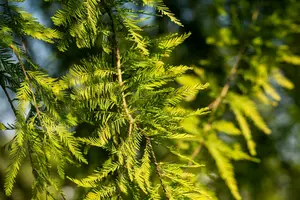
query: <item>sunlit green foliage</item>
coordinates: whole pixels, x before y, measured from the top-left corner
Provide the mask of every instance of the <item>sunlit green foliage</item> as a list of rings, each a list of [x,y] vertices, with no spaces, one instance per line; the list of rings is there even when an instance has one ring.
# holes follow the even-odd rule
[[[71,0],[57,2],[60,8],[52,17],[54,28],[47,28],[42,25],[27,12],[23,11],[16,3],[1,4],[0,33],[0,83],[3,90],[9,89],[17,95],[13,100],[6,94],[16,118],[14,125],[0,124],[0,130],[13,129],[16,135],[6,146],[11,161],[6,171],[5,184],[5,192],[8,197],[12,194],[16,178],[24,162],[29,161],[34,179],[32,186],[32,199],[57,199],[64,198],[62,187],[65,181],[71,181],[77,187],[79,199],[216,199],[215,194],[203,186],[200,180],[200,168],[207,167],[199,163],[213,160],[221,177],[227,185],[235,199],[241,199],[238,184],[235,178],[233,161],[245,160],[253,162],[260,162],[256,157],[256,145],[252,131],[255,127],[265,134],[271,134],[270,129],[259,112],[259,103],[274,106],[281,98],[277,90],[280,87],[293,90],[294,84],[285,77],[280,68],[282,62],[299,65],[299,58],[285,43],[284,36],[299,31],[298,25],[275,14],[259,19],[259,9],[253,10],[246,25],[239,23],[235,8],[231,8],[231,13],[224,9],[223,0],[214,5],[221,16],[230,16],[234,22],[234,27],[219,27],[218,31],[208,36],[206,42],[216,51],[221,52],[219,57],[227,74],[227,80],[219,80],[204,67],[221,64],[213,57],[199,61],[199,66],[171,65],[165,60],[172,56],[172,51],[189,37],[192,33],[174,33],[154,39],[146,33],[148,20],[138,15],[145,12],[146,7],[153,7],[158,14],[167,18],[178,26],[184,26],[161,0],[102,0]],[[101,43],[101,50],[82,55],[80,61],[74,63],[64,75],[58,78],[50,77],[41,67],[34,63],[27,50],[23,37],[29,37],[53,44],[62,52],[68,53],[74,49],[90,51],[96,49],[97,43]],[[285,32],[272,35],[273,40],[278,39],[283,43],[279,45],[260,33],[263,25],[270,25],[274,28],[285,27]],[[190,108],[187,104],[196,100],[204,89],[213,102],[206,107]],[[88,165],[89,169],[83,174],[68,174],[67,167],[86,169]],[[96,149],[100,152],[96,163],[90,163],[89,156]],[[206,159],[198,156],[202,147],[206,150],[211,157]],[[93,127],[81,134],[76,130],[83,124]],[[159,156],[159,151],[164,151],[171,158],[163,159]],[[274,54],[264,54],[263,51],[270,51]],[[229,47],[234,47],[238,51],[231,51]]]
[[[16,6],[8,6],[3,14],[11,23],[4,22],[8,26],[1,29],[1,34],[4,38],[3,53],[7,58],[3,59],[4,72],[9,73],[8,66],[19,71],[16,89],[18,106],[14,109],[16,117],[16,122],[13,127],[16,131],[16,136],[9,144],[11,163],[6,170],[5,191],[8,196],[12,193],[14,182],[23,161],[29,158],[35,180],[33,184],[33,199],[41,199],[44,195],[56,199],[61,192],[59,179],[65,179],[65,164],[76,164],[84,167],[88,163],[85,156],[91,147],[101,148],[109,152],[105,162],[99,163],[94,172],[86,177],[67,177],[80,187],[88,188],[82,198],[89,199],[139,198],[159,199],[163,197],[170,199],[187,198],[210,198],[198,183],[195,174],[186,172],[185,168],[202,166],[198,164],[191,166],[185,164],[161,163],[156,157],[154,146],[161,145],[171,149],[172,140],[190,137],[182,128],[180,124],[186,117],[204,115],[208,109],[186,110],[177,106],[185,97],[207,88],[206,84],[197,84],[186,87],[174,87],[175,80],[191,68],[184,66],[171,66],[163,62],[163,57],[168,57],[172,50],[190,35],[173,35],[154,40],[146,37],[140,24],[144,19],[138,19],[138,15],[128,14],[122,5],[131,1],[69,1],[62,4],[62,8],[52,18],[55,25],[68,31],[60,32],[42,26],[30,15],[22,11]],[[18,43],[26,35],[48,42],[56,41],[60,50],[67,51],[70,43],[75,42],[78,48],[92,48],[97,37],[101,37],[106,50],[97,54],[88,56],[72,67],[66,75],[60,78],[51,78],[32,62],[23,46]],[[76,137],[72,129],[82,123],[89,123],[95,127],[92,132],[82,137]],[[180,23],[161,1],[150,3],[163,14],[169,16],[175,23]],[[155,175],[158,182],[151,179]],[[14,42],[13,35],[19,40]],[[182,159],[185,155],[177,154]],[[156,49],[149,47],[157,45]]]

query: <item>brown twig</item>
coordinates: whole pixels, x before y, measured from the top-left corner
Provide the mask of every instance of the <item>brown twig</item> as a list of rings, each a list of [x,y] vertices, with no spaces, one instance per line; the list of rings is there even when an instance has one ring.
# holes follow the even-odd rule
[[[117,70],[118,80],[120,87],[122,88],[124,84],[122,77],[121,63],[120,52],[117,39],[116,36],[115,24],[114,23],[113,17],[109,9],[110,8],[106,8],[108,14],[111,20],[112,26],[114,49],[114,55],[113,62],[116,66]],[[157,164],[157,161],[156,156],[151,143],[151,138],[145,135],[147,144],[150,148],[151,155],[153,159],[153,164],[155,165],[156,173],[158,176],[163,190],[167,199],[171,199],[168,196],[167,192],[162,180],[162,174],[161,169],[158,162]],[[122,102],[123,108],[129,120],[129,135],[131,135],[133,130],[133,126],[135,122],[134,119],[129,110],[124,92],[121,93],[122,97]]]
[[[200,152],[202,147],[202,145],[198,145],[194,152],[192,153],[191,157],[192,161]],[[191,161],[189,161],[188,165],[192,165],[194,163]]]
[[[21,66],[21,68],[25,77],[25,80],[29,81],[29,77],[28,76],[24,65],[20,56],[15,48],[13,44],[11,44],[10,47],[17,58]],[[31,153],[31,148],[30,141],[27,141],[28,151],[30,163],[31,163],[33,176],[37,179],[38,175],[37,171],[35,169],[33,159]],[[14,113],[16,118],[17,118],[17,111],[14,106],[5,87],[5,85],[1,85],[7,97],[11,107]],[[9,15],[13,18],[12,14],[10,10],[8,0],[6,0],[5,3],[5,5],[8,11]],[[26,48],[22,39],[22,43],[24,50],[25,48],[25,52],[27,52]],[[36,101],[35,98],[34,93],[32,94],[35,105],[36,105]],[[36,106],[37,112],[40,118],[38,107]]]
[[[29,78],[23,62],[19,54],[13,44],[11,44],[10,47],[16,56],[21,66],[21,68],[23,72],[25,79],[25,80],[29,82]],[[39,109],[38,106],[36,102],[36,98],[35,97],[34,92],[31,88],[31,84],[30,87],[30,88],[32,95],[33,101],[35,109],[36,109],[37,115],[42,126],[42,122]],[[37,177],[37,176],[36,172],[34,168],[34,165],[30,150],[31,150],[30,143],[30,141],[28,145],[29,149],[29,156],[30,160],[33,170],[33,174],[36,179]]]
[[[15,48],[13,44],[11,44],[10,47],[16,56],[21,66],[21,68],[23,72],[25,79],[25,80],[29,82],[30,89],[30,90],[32,94],[33,105],[36,111],[38,119],[39,119],[41,127],[46,130],[46,126],[43,125],[43,122],[41,118],[40,110],[39,110],[35,95],[31,85],[29,77],[26,70],[23,62],[19,54],[17,49]],[[36,175],[34,168],[34,164],[32,159],[31,156],[30,151],[29,153],[31,164],[33,168],[33,173],[35,177],[36,178],[37,178]],[[42,144],[43,152],[45,155],[46,163],[49,163],[44,146]],[[25,52],[27,52],[27,50],[24,42],[22,39],[22,44]],[[49,168],[46,166],[48,174],[50,174]],[[45,143],[45,139],[46,135],[44,135],[44,141]],[[29,145],[29,149],[31,149],[30,144]],[[25,120],[27,120],[26,118]]]
[[[124,84],[122,77],[120,51],[117,40],[116,35],[115,23],[114,22],[113,17],[109,8],[105,7],[108,14],[111,20],[112,26],[114,49],[114,55],[113,62],[116,66],[117,70],[118,80],[120,87],[122,88]],[[151,138],[146,135],[144,135],[146,138],[146,142],[147,144],[150,148],[151,156],[153,160],[153,164],[155,165],[155,170],[157,175],[158,175],[162,188],[167,199],[171,199],[168,195],[167,191],[162,179],[162,171],[157,161],[155,153],[152,146],[151,139]],[[133,117],[131,114],[126,101],[125,93],[123,92],[121,93],[122,97],[122,101],[123,108],[129,120],[129,135],[131,135],[133,128],[135,122]]]
[[[245,46],[243,46],[240,50],[237,56],[236,61],[229,74],[227,78],[226,82],[221,91],[220,95],[208,106],[212,111],[212,113],[216,112],[216,111],[219,107],[221,104],[221,103],[228,93],[230,86],[231,81],[233,80],[236,74],[245,49]],[[200,152],[203,144],[200,144],[194,151],[191,156],[192,161]],[[206,126],[206,127],[204,131],[204,135],[205,133],[206,135],[211,128],[212,122],[212,117],[210,117]],[[192,163],[190,160],[188,164],[191,165]]]
[[[237,57],[236,61],[227,78],[227,80],[221,91],[220,95],[208,106],[213,112],[215,112],[224,98],[227,94],[229,90],[231,81],[235,76],[244,52],[245,50],[245,44],[240,50]],[[255,9],[252,15],[252,23],[255,23],[257,20],[259,13],[259,8]]]
[[[33,105],[34,107],[41,125],[42,129],[47,131],[47,129],[45,125],[43,125],[43,120],[42,122],[40,111],[38,106],[33,88],[23,62],[18,52],[18,51],[12,43],[10,47],[17,58],[21,66],[25,79],[29,84],[30,90],[32,94]],[[28,150],[29,158],[31,163],[33,176],[38,180],[38,176],[41,176],[35,168],[35,167],[31,153],[32,148],[31,147],[29,139],[28,142]],[[47,156],[46,153],[45,147],[46,146],[42,145],[43,152],[45,156],[45,159],[47,164],[45,165],[47,170],[48,175],[50,176],[50,171],[48,165],[49,161]],[[28,54],[28,53],[26,45],[23,37],[21,35],[20,37],[22,46],[24,51],[27,56]],[[12,14],[9,8],[8,0],[5,0],[5,4],[8,10],[9,15],[13,18]],[[30,108],[28,115],[25,119],[26,122],[30,118],[30,113],[32,109]],[[61,190],[61,195],[64,200],[66,199],[62,191]],[[54,198],[52,194],[47,190],[46,189],[47,194],[48,194]],[[45,134],[44,136],[44,141],[42,142],[45,142],[46,136]],[[15,109],[14,110],[15,114],[17,113]],[[48,199],[48,197],[46,194],[46,199]]]
[[[153,159],[153,162],[155,166],[155,170],[157,175],[158,176],[163,190],[167,199],[171,199],[170,198],[168,194],[165,186],[162,180],[162,173],[159,163],[157,163],[157,161],[155,153],[152,146],[151,139],[150,137],[146,136],[146,142],[147,144],[150,148],[151,155]]]
[[[235,76],[237,72],[238,67],[239,67],[242,56],[245,50],[245,46],[247,45],[244,45],[240,50],[236,60],[235,64],[231,70],[226,82],[221,91],[220,95],[208,106],[212,111],[213,114],[216,111],[227,94],[230,88],[230,84],[232,80]],[[254,23],[257,21],[259,14],[259,8],[256,8],[253,13],[252,16],[252,23]],[[206,133],[211,129],[212,121],[212,119],[214,118],[210,117],[207,125],[205,131],[204,129],[204,134],[208,134]],[[192,159],[193,159],[199,154],[202,145],[199,145],[192,154]],[[189,162],[189,166],[191,163],[192,162]]]
[[[208,107],[214,112],[216,111],[227,94],[229,90],[231,81],[232,81],[236,74],[245,48],[244,45],[240,50],[237,56],[236,62],[235,63],[230,72],[228,76],[225,84],[222,89],[220,94]]]
[[[29,81],[29,78],[23,62],[22,59],[21,59],[19,54],[13,44],[11,44],[10,47],[16,56],[21,66],[26,81]],[[42,123],[40,112],[37,104],[36,98],[34,94],[34,92],[31,88],[32,87],[30,83],[30,89],[32,94],[33,103],[37,114],[40,121]]]
[[[124,83],[122,77],[121,62],[120,51],[118,43],[116,34],[116,30],[114,21],[113,17],[109,8],[106,8],[108,14],[111,20],[111,24],[113,35],[112,34],[113,42],[113,47],[114,45],[113,54],[114,58],[113,59],[113,63],[116,65],[118,80],[120,87],[123,88]],[[129,120],[129,129],[128,134],[131,135],[133,130],[134,120],[134,119],[130,112],[126,99],[125,93],[123,91],[121,92],[122,98],[122,105],[125,112]]]

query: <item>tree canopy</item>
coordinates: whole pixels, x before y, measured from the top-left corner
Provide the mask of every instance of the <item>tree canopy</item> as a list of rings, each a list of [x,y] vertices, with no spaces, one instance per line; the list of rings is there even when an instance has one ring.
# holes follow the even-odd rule
[[[299,116],[299,100],[297,91],[300,60],[298,40],[300,31],[299,15],[300,3],[295,0],[273,1],[224,0],[210,1],[117,0],[55,0],[39,1],[5,0],[0,3],[0,82],[6,107],[15,120],[11,122],[5,122],[6,113],[0,116],[0,129],[4,135],[10,134],[11,138],[3,143],[0,169],[1,185],[0,198],[29,199],[188,199],[196,200],[207,199],[290,199],[297,189],[295,175],[299,173],[299,160],[285,159],[286,151],[279,150],[287,139],[285,133],[296,134]],[[284,191],[276,193],[276,185],[284,185],[284,177],[290,177],[289,186]],[[280,178],[276,184],[271,183],[278,173]],[[35,10],[43,11],[36,16]]]

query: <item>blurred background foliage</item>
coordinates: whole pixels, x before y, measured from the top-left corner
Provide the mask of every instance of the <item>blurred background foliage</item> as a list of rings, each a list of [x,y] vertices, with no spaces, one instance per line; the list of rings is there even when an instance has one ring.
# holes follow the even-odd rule
[[[207,137],[204,132],[207,124],[213,127],[208,131],[217,134],[222,140],[232,144],[238,141],[242,146],[243,150],[260,159],[260,162],[239,161],[234,163],[236,177],[242,198],[247,199],[269,200],[300,199],[300,150],[299,146],[300,126],[300,55],[300,17],[300,2],[296,0],[164,0],[164,2],[181,21],[184,27],[179,27],[171,22],[166,18],[158,18],[150,16],[149,20],[153,26],[148,29],[148,34],[152,37],[161,36],[171,32],[191,33],[190,37],[176,50],[167,62],[176,65],[183,64],[195,67],[189,74],[178,80],[179,84],[187,85],[194,82],[209,83],[211,87],[194,96],[188,98],[185,106],[195,109],[210,105],[213,113],[200,119],[188,119],[185,125],[187,132],[195,132],[203,137]],[[87,54],[99,51],[101,47],[101,42],[91,50],[74,48],[66,53],[61,53],[53,45],[26,38],[30,56],[53,76],[58,77],[65,73],[72,64],[76,63]],[[197,143],[188,146],[183,142],[178,144],[178,148],[207,166],[195,172],[200,174],[200,181],[213,191],[222,200],[233,199],[215,164],[215,160],[211,158],[212,151],[209,147],[204,149]],[[58,8],[57,3],[44,1],[28,0],[21,4],[43,24],[47,26],[52,26],[50,18]],[[32,177],[29,165],[24,165],[21,170],[12,199],[20,200],[30,199]],[[4,94],[1,90],[0,97],[1,122],[6,123],[13,123],[14,119]],[[238,119],[239,114],[251,119],[251,111],[244,108],[253,105],[254,101],[268,128],[261,119],[244,124],[242,119]],[[0,199],[6,199],[2,191],[4,172],[7,162],[6,154],[1,154],[0,161]],[[218,130],[217,125],[210,121],[222,123],[222,128],[227,127],[230,135],[241,134],[247,139],[242,138],[230,137],[226,134],[218,134],[227,130]],[[64,190],[69,200],[75,198],[71,184],[66,179]],[[5,131],[0,136],[0,145],[3,145],[12,138],[12,131]],[[220,104],[215,103],[227,84],[229,88]],[[76,130],[82,135],[91,128],[84,124]],[[96,151],[89,159],[91,163],[98,158]],[[70,168],[69,173],[74,174],[79,173],[78,169]],[[161,159],[170,159],[161,150]],[[232,70],[237,64],[236,71]],[[272,134],[267,135],[271,130]]]

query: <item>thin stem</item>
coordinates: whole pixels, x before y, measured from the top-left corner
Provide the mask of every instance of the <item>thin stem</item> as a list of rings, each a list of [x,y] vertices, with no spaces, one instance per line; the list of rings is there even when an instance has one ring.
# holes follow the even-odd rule
[[[10,46],[12,50],[16,56],[21,66],[26,81],[29,81],[29,78],[26,71],[25,67],[21,58],[20,57],[20,56],[17,51],[13,45]],[[32,169],[34,177],[37,179],[37,176],[34,165],[31,153],[31,146],[29,141],[28,140],[29,145],[28,143],[28,152],[31,164],[33,169]],[[34,102],[34,106],[35,106],[38,117],[40,121],[40,123],[42,123],[39,110],[37,105],[36,103],[36,99],[34,94],[31,88],[30,88],[32,93],[32,97]]]
[[[5,85],[4,87],[1,83],[1,86],[7,98],[14,113],[15,117],[17,117],[17,111],[14,106],[10,97],[5,87]],[[35,170],[34,165],[33,159],[30,151],[31,151],[30,143],[28,140],[28,151],[30,162],[32,166],[32,172],[35,178],[37,178],[37,174]]]
[[[113,35],[113,43],[114,47],[113,52],[114,57],[113,60],[113,64],[115,64],[117,69],[118,81],[121,88],[123,87],[124,83],[122,77],[121,63],[120,52],[116,35],[116,30],[114,21],[113,17],[109,8],[105,7],[109,16],[111,20],[112,26],[111,24]],[[151,156],[152,156],[154,165],[155,165],[156,173],[158,176],[163,190],[167,199],[170,199],[167,193],[167,191],[162,180],[162,172],[158,162],[157,164],[157,161],[156,156],[151,143],[151,138],[145,135],[147,144],[150,148]],[[124,92],[121,93],[122,97],[122,104],[126,114],[129,120],[129,135],[131,135],[132,134],[133,126],[135,122],[133,116],[132,116],[128,107],[126,99],[125,94]]]
[[[239,51],[238,55],[237,56],[236,61],[229,74],[227,78],[226,82],[221,91],[220,95],[208,106],[212,111],[212,113],[215,113],[228,93],[230,88],[230,84],[231,82],[234,78],[237,72],[238,67],[240,66],[240,62],[242,58],[243,54],[245,50],[245,46],[243,46]],[[211,128],[213,116],[212,114],[211,116],[208,120],[208,123],[207,123],[203,134],[206,135]],[[199,154],[202,147],[202,144],[200,144],[194,151],[191,156],[192,161],[198,154]],[[191,162],[187,163],[190,165],[193,163]]]
[[[63,200],[66,200],[66,198],[62,191],[61,192],[60,194]]]
[[[33,105],[35,109],[42,128],[42,129],[46,129],[46,126],[43,125],[43,120],[42,122],[40,111],[37,103],[35,94],[32,88],[33,88],[29,78],[23,62],[17,48],[12,44],[11,43],[10,47],[13,52],[16,56],[20,64],[26,81],[28,81],[32,95]],[[29,157],[31,163],[33,176],[34,176],[36,180],[40,176],[38,172],[35,168],[33,160],[31,151],[32,151],[31,145],[29,140],[27,141]],[[48,163],[49,163],[46,153],[45,148],[43,143],[42,146],[42,147],[45,158],[47,164],[45,165],[49,176],[50,176],[50,172]],[[24,38],[21,36],[19,36],[21,40],[22,44],[25,54],[29,55],[28,54],[25,42],[24,43]],[[8,0],[6,0],[5,3],[9,14],[12,19],[13,19],[13,17],[9,7]],[[30,110],[27,117],[26,115],[25,119],[25,123],[28,120],[30,115],[31,109]],[[43,142],[45,143],[46,134],[45,136],[44,134],[44,140]],[[48,198],[47,195],[46,198]]]
[[[118,81],[121,88],[123,88],[124,84],[122,76],[121,63],[120,50],[117,39],[116,32],[116,25],[115,25],[113,17],[109,8],[106,8],[108,14],[111,20],[111,26],[113,34],[112,36],[113,42],[113,48],[114,46],[113,53],[113,64],[116,65],[117,71]],[[124,91],[121,92],[122,100],[122,105],[125,112],[129,121],[129,127],[128,134],[131,135],[133,130],[134,120],[133,116],[131,114],[127,104],[126,97]]]
[[[158,162],[157,161],[155,153],[152,146],[151,139],[150,137],[146,136],[146,142],[147,144],[150,148],[151,155],[153,159],[153,162],[155,166],[155,170],[157,175],[158,176],[163,190],[167,199],[171,199],[170,198],[168,194],[164,184],[162,180],[162,171]]]
[[[29,139],[27,143],[28,147],[28,152],[30,161],[32,168],[32,173],[35,179],[37,179],[38,175],[39,176],[37,171],[36,171],[32,156],[32,150],[31,145]]]
[[[1,84],[1,86],[7,98],[11,108],[15,116],[17,116],[17,111],[14,106],[13,103],[13,102],[8,93],[5,86]]]
[[[15,45],[11,44],[10,47],[16,56],[21,66],[23,73],[25,77],[25,80],[29,82],[30,87],[30,88],[32,95],[33,105],[35,109],[39,120],[42,127],[42,129],[46,129],[41,118],[40,111],[38,107],[38,106],[34,92],[31,85],[30,80],[29,78],[23,62],[18,52],[14,46]],[[46,163],[49,163],[44,146],[42,144],[43,152],[45,155]],[[25,43],[22,40],[23,47],[25,50],[26,51]],[[50,174],[49,168],[46,166],[48,174]],[[46,135],[44,135],[44,143],[45,141]],[[32,164],[33,169],[34,167],[33,162]],[[26,119],[25,119],[26,121],[28,120]],[[32,162],[32,160],[30,161]],[[30,116],[30,113],[29,114]]]
[[[229,90],[231,81],[232,81],[236,74],[243,54],[244,52],[245,47],[243,46],[240,50],[237,57],[236,61],[229,74],[227,78],[227,80],[221,91],[220,95],[208,106],[212,111],[213,112],[215,112],[218,108],[220,105],[222,101],[226,96]]]
[[[194,159],[200,152],[202,148],[202,145],[198,145],[196,149],[194,151],[191,156],[191,160],[195,160]],[[194,163],[191,161],[189,161],[188,165],[192,165]]]
[[[237,72],[238,67],[239,67],[242,56],[245,50],[245,44],[240,50],[237,57],[235,64],[231,70],[231,71],[224,86],[223,87],[220,94],[215,101],[212,102],[208,107],[214,112],[217,110],[220,104],[224,98],[227,94],[229,90],[231,81],[235,76]],[[252,23],[254,24],[257,20],[259,14],[259,10],[260,9],[256,8],[253,13],[252,16]]]
[[[246,45],[244,45],[240,50],[235,64],[231,70],[226,82],[221,91],[220,95],[208,106],[212,111],[213,114],[216,111],[227,94],[230,88],[230,84],[232,80],[235,76],[237,72],[238,67],[239,67],[242,56],[245,50]],[[259,8],[256,8],[253,13],[252,16],[252,21],[253,25],[257,20],[259,15]],[[211,129],[212,121],[212,114],[208,121],[208,123],[204,131],[204,134],[207,134],[210,129]],[[201,145],[205,143],[201,142],[203,143],[199,145],[192,154],[192,159],[193,159],[197,156],[201,149]]]
[[[21,59],[19,54],[13,44],[11,44],[10,47],[16,56],[21,66],[26,81],[29,81],[29,78],[23,62],[22,59]],[[31,88],[31,84],[30,83],[30,87],[32,94],[33,104],[35,108],[36,112],[41,123],[42,123],[40,112],[37,104],[36,98],[34,94],[34,92]],[[24,44],[23,41],[22,43]]]

